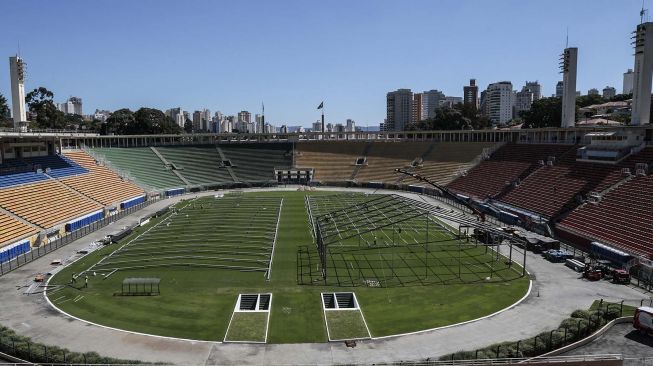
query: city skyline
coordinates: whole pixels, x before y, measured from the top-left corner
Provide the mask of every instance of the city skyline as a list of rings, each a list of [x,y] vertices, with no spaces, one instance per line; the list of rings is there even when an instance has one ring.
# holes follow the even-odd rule
[[[314,108],[324,99],[327,121],[342,123],[351,117],[359,126],[378,125],[386,116],[386,92],[403,88],[415,91],[437,89],[449,96],[462,97],[464,86],[474,77],[481,91],[492,83],[508,80],[518,87],[528,80],[539,80],[543,96],[554,94],[555,83],[561,79],[557,67],[558,56],[564,47],[566,27],[570,34],[570,46],[578,47],[578,91],[611,86],[621,90],[623,73],[633,66],[630,32],[639,21],[640,2],[581,1],[566,5],[570,11],[555,17],[555,6],[508,1],[490,5],[479,1],[424,3],[406,8],[389,2],[377,2],[374,7],[335,1],[319,4],[289,2],[279,9],[262,2],[240,4],[195,2],[154,7],[147,1],[137,3],[117,2],[115,6],[77,2],[64,13],[54,5],[31,2],[4,2],[6,19],[0,27],[7,41],[0,48],[9,57],[19,50],[27,64],[26,92],[42,85],[55,92],[55,102],[63,102],[71,95],[82,97],[86,110],[152,107],[164,110],[179,106],[188,111],[207,109],[229,115],[245,109],[257,114],[261,101],[266,103],[266,120],[276,124],[310,126],[321,114]],[[433,48],[423,47],[413,53],[421,58],[402,59],[401,54],[414,45],[417,29],[425,33],[447,30],[456,36],[438,38]],[[46,40],[40,30],[20,25],[25,13],[36,23],[53,15],[76,22],[57,21]],[[174,31],[155,23],[159,17],[165,19],[166,14],[178,14],[181,20],[197,16],[200,20],[189,28]],[[212,14],[222,14],[223,20],[242,12],[252,17],[242,28],[232,22],[208,24],[204,21]],[[392,30],[392,20],[411,20],[409,34],[386,37]],[[9,72],[0,73],[0,93],[9,98]],[[268,18],[277,15],[293,16],[294,22],[279,23]],[[58,41],[71,34],[76,37],[75,46]],[[510,17],[509,24],[496,24],[496,14]],[[522,23],[543,24],[523,34]],[[388,42],[398,40],[390,48],[394,53],[381,52]],[[574,9],[583,11],[584,17],[574,17]],[[69,31],[85,26],[83,32],[73,34]],[[607,27],[600,14],[611,19]],[[130,21],[139,16],[144,18],[142,22]],[[114,18],[119,14],[132,14],[124,18]],[[396,65],[388,73],[387,65]],[[459,29],[462,24],[472,29]]]

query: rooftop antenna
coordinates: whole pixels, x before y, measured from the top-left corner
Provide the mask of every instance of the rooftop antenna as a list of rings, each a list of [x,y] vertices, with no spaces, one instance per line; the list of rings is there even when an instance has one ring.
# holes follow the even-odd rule
[[[568,30],[568,26],[566,29],[566,43],[565,48],[568,48],[568,44],[569,36],[568,38],[569,33]]]
[[[640,24],[642,24],[644,23],[644,19],[647,12],[648,11],[644,8],[645,0],[642,0],[642,7],[640,11]]]

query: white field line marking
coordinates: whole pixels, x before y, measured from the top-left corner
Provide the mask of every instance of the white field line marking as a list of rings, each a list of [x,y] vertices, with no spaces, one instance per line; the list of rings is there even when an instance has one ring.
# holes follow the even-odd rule
[[[273,240],[271,256],[269,263],[267,275],[267,280],[269,281],[271,277],[272,264],[273,262],[275,249],[278,236],[278,232],[280,224],[280,220],[283,204],[283,198],[282,198],[280,203],[278,212],[277,223],[275,231],[274,240]]]

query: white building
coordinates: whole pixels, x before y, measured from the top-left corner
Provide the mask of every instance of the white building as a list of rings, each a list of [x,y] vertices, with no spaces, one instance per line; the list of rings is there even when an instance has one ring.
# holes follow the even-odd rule
[[[321,132],[322,126],[321,122],[322,121],[318,120],[312,124],[312,132]]]
[[[637,25],[635,40],[635,58],[633,88],[632,110],[631,125],[644,125],[650,123],[650,115],[651,93],[653,70],[653,22],[648,22]]]
[[[70,97],[67,101],[58,105],[59,110],[66,114],[70,114],[83,115],[82,103],[82,99],[77,97]]]
[[[346,122],[346,132],[355,132],[355,121],[351,119],[347,119]]]
[[[105,121],[110,117],[112,113],[110,111],[106,110],[102,110],[96,109],[93,115],[93,119],[96,120],[103,122],[107,122]]]
[[[491,120],[493,124],[504,124],[508,122],[512,119],[513,115],[514,95],[511,82],[507,81],[503,81],[495,83],[489,85],[486,91],[486,107],[489,119]]]
[[[515,93],[515,116],[520,116],[520,113],[526,111],[530,110],[534,99],[534,94],[530,91],[523,88],[522,91]]]
[[[562,58],[561,68],[563,75],[562,111],[561,127],[575,127],[576,97],[577,61],[578,52],[578,48],[574,47],[565,48]]]
[[[622,94],[629,94],[633,92],[634,74],[632,69],[628,69],[623,75],[623,81]]]

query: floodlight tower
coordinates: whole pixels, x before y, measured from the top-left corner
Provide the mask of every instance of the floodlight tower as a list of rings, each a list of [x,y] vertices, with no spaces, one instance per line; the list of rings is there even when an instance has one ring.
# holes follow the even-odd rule
[[[24,85],[25,77],[25,64],[21,58],[17,55],[9,58],[12,100],[12,108],[14,124],[14,128],[18,130],[19,128],[26,127],[27,121],[25,103],[25,89]]]
[[[650,113],[653,67],[653,22],[643,22],[638,25],[634,33],[635,62],[634,69],[633,94],[632,104],[631,125],[644,125],[650,123]]]
[[[577,69],[577,62],[578,48],[574,47],[566,47],[561,57],[560,68],[563,75],[562,115],[561,123],[561,127],[566,128],[575,126],[576,89]]]

